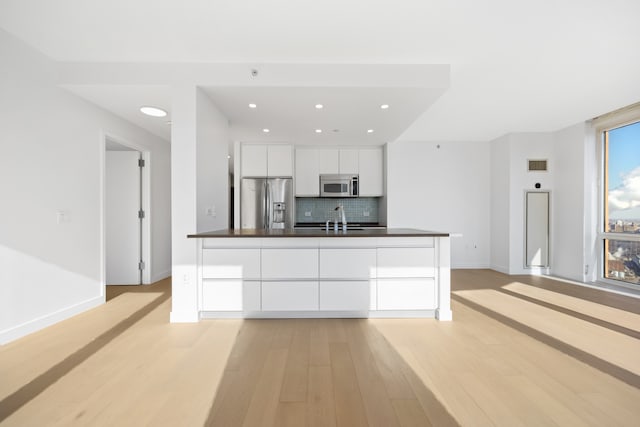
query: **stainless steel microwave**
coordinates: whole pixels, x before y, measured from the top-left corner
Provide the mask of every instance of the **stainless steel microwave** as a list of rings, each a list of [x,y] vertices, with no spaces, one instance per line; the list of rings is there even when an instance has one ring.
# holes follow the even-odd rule
[[[320,176],[320,197],[358,197],[359,193],[359,186],[358,184],[359,176],[351,174],[324,174]]]

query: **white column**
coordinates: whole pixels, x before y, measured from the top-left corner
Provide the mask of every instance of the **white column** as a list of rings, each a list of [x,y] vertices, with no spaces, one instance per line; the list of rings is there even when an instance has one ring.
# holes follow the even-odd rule
[[[438,261],[437,265],[439,270],[438,275],[438,307],[436,311],[436,318],[441,321],[448,321],[452,320],[451,302],[451,288],[450,279],[451,275],[450,271],[451,267],[450,254],[450,237],[440,237],[436,239],[436,248],[438,252]]]
[[[197,290],[197,239],[187,239],[187,235],[197,232],[197,117],[197,89],[195,84],[173,87],[172,110],[171,171],[172,255],[172,310],[170,316],[170,322],[195,322],[199,321]]]

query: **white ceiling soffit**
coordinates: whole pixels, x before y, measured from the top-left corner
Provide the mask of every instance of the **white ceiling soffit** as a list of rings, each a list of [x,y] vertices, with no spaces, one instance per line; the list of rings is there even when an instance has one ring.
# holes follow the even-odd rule
[[[246,82],[248,68],[236,64],[253,64],[265,72],[260,77],[278,79],[283,87],[332,87],[308,77],[300,66],[288,65],[271,75],[271,64],[401,64],[451,64],[451,86],[399,139],[420,141],[449,140],[490,140],[510,132],[554,131],[640,100],[640,57],[637,53],[640,42],[640,0],[574,0],[517,2],[506,0],[465,1],[399,0],[392,2],[363,0],[283,1],[233,0],[208,1],[196,0],[113,0],[106,2],[31,0],[3,0],[0,4],[0,27],[57,61],[77,61],[69,65],[73,75],[68,84],[168,84],[169,70],[183,69],[180,82],[190,81],[207,88],[224,87],[270,86],[257,81]],[[190,68],[179,68],[190,63],[208,63],[223,74],[203,70],[193,75]],[[150,73],[140,73],[140,65],[152,62],[163,64]],[[115,72],[104,63],[129,63]],[[403,77],[395,76],[387,87],[403,82]],[[384,87],[362,83],[344,87]],[[101,81],[92,78],[103,67]],[[369,76],[360,74],[364,82]]]
[[[167,141],[171,139],[171,126],[167,123],[171,121],[171,92],[168,86],[112,85],[63,85],[63,87],[78,96],[134,124]],[[168,112],[167,117],[150,117],[140,112],[140,107],[145,105],[158,107]]]
[[[243,141],[288,141],[300,144],[319,144],[380,145],[394,140],[443,93],[445,89],[421,88],[346,88],[324,87],[320,88],[276,87],[241,88],[237,87],[207,87],[203,89],[229,120],[232,139]],[[387,104],[390,108],[382,109],[382,104]],[[257,108],[249,108],[250,103],[255,104]],[[316,104],[322,104],[323,108],[316,108]],[[262,131],[266,128],[270,130],[268,134]]]

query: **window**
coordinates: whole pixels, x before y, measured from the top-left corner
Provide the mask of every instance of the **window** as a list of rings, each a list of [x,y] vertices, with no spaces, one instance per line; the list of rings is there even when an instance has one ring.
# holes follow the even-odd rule
[[[640,286],[640,116],[634,121],[622,125],[602,129],[603,165],[603,185],[602,216],[603,220],[601,236],[602,240],[602,275],[604,279],[635,286]]]

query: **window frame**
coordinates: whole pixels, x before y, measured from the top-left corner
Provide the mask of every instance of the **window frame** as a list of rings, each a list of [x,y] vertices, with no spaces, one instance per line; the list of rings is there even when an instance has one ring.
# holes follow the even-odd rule
[[[603,284],[623,287],[633,289],[639,289],[638,285],[618,280],[607,278],[606,273],[607,264],[605,258],[607,253],[605,244],[606,240],[618,240],[640,242],[640,235],[635,234],[607,232],[605,222],[605,212],[608,208],[607,198],[608,194],[608,185],[606,172],[608,156],[605,140],[605,132],[621,127],[640,122],[640,102],[630,106],[617,110],[594,119],[592,123],[595,131],[598,156],[598,208],[596,237],[598,274],[596,281]]]

